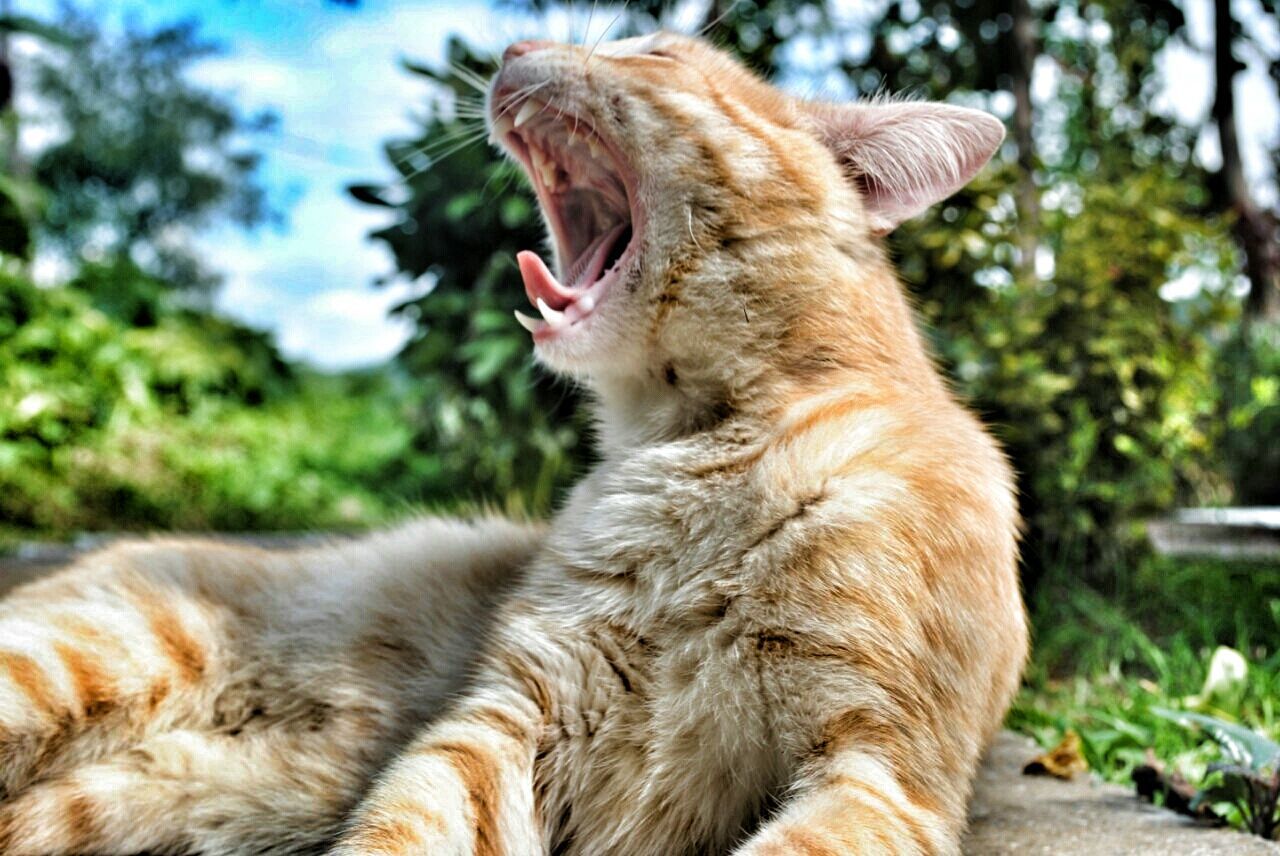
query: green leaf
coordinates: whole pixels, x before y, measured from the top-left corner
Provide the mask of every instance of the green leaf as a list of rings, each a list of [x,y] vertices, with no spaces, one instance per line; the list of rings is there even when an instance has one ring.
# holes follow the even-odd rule
[[[1211,805],[1215,803],[1230,803],[1245,811],[1250,803],[1250,790],[1246,779],[1239,775],[1224,774],[1221,781],[1213,785],[1203,788],[1197,792],[1189,805],[1193,810],[1205,805]]]
[[[1256,772],[1266,769],[1273,769],[1280,760],[1280,745],[1248,728],[1207,715],[1152,706],[1151,711],[1156,715],[1185,726],[1190,723],[1200,726],[1217,742],[1232,759]]]

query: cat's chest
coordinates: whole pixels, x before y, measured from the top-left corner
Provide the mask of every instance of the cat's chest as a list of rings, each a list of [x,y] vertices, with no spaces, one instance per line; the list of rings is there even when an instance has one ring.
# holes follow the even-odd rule
[[[775,544],[779,523],[796,513],[786,492],[766,490],[750,472],[715,478],[686,477],[703,464],[674,458],[582,486],[559,517],[534,575],[539,587],[529,600],[539,605],[551,634],[569,641],[575,666],[552,748],[542,756],[538,773],[551,808],[573,816],[569,853],[619,852],[610,834],[628,832],[627,852],[667,854],[672,840],[688,840],[686,830],[703,829],[700,852],[720,852],[769,807],[777,786],[795,763],[795,742],[779,714],[780,658],[775,641],[797,618],[775,574],[790,548]],[[653,836],[652,842],[635,840],[638,828]]]
[[[627,834],[626,852],[638,854],[721,852],[766,812],[790,766],[771,706],[762,689],[762,656],[755,634],[734,632],[721,617],[709,615],[703,628],[672,622],[647,626],[627,625],[601,613],[599,624],[586,623],[576,647],[583,683],[567,689],[555,740],[540,760],[536,775],[545,785],[546,807],[572,818],[571,828],[548,830],[555,844],[566,846],[565,854],[618,852],[616,835]],[[674,840],[689,844],[690,850],[671,850]]]

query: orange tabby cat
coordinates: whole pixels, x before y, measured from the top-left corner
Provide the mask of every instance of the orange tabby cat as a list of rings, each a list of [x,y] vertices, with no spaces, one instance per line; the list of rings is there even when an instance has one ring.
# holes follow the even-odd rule
[[[338,854],[929,854],[956,854],[974,766],[1014,692],[1028,642],[1016,575],[1016,512],[1009,469],[997,447],[934,371],[877,236],[965,184],[1001,143],[1001,123],[976,111],[929,103],[813,104],[780,93],[698,39],[662,34],[587,49],[534,41],[510,46],[489,94],[493,137],[528,170],[552,234],[559,278],[532,252],[518,258],[526,290],[541,318],[520,315],[542,362],[593,391],[603,456],[546,530],[497,521],[427,521],[353,544],[293,555],[166,542],[115,548],[15,594],[0,607],[0,850],[8,854],[331,852]]]

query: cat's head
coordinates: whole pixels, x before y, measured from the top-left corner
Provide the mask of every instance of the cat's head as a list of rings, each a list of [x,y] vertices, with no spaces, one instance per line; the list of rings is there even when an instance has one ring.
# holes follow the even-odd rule
[[[736,395],[732,387],[750,383],[760,361],[782,360],[822,330],[820,317],[858,316],[854,304],[879,297],[853,293],[858,268],[884,268],[876,237],[960,188],[984,165],[1004,137],[1001,122],[981,112],[941,104],[899,101],[841,104],[805,102],[770,86],[722,51],[697,38],[658,33],[594,46],[525,41],[509,46],[488,93],[491,137],[523,165],[535,188],[554,248],[553,265],[526,251],[518,259],[528,298],[540,312],[520,319],[532,333],[540,361],[595,387],[666,384],[693,401]],[[815,342],[805,360],[818,351],[843,360],[830,343]],[[832,327],[827,336],[849,335]]]

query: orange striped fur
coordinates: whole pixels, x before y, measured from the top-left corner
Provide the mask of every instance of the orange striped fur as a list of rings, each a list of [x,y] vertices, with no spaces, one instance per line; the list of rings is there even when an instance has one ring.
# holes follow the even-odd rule
[[[537,85],[546,112],[584,117],[634,170],[635,260],[577,331],[538,340],[536,358],[593,391],[602,456],[547,528],[496,521],[427,520],[359,541],[291,554],[165,540],[110,549],[0,602],[0,853],[190,853],[475,854],[479,856],[957,854],[972,774],[1016,687],[1028,644],[1016,573],[1017,520],[1011,472],[995,443],[950,394],[932,364],[878,236],[966,181],[999,144],[999,125],[970,111],[922,104],[813,105],[785,95],[698,39],[661,34],[587,49],[541,43],[513,47],[493,91]]]

